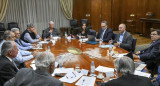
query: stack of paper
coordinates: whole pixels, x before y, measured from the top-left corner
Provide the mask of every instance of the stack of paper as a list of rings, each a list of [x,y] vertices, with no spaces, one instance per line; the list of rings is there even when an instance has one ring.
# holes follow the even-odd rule
[[[114,69],[112,68],[110,68],[102,66],[98,66],[95,70],[101,72],[114,72]]]
[[[94,86],[94,85],[96,78],[94,77],[90,77],[84,76],[74,85],[83,86]]]
[[[48,44],[48,42],[46,41],[41,41],[38,43],[43,44]]]
[[[113,47],[113,45],[101,45],[98,47],[102,48],[106,48]]]
[[[72,68],[57,68],[53,71],[55,72],[51,75],[54,76],[55,76],[56,73],[69,73],[75,70]]]
[[[142,72],[140,71],[135,71],[134,73],[135,75],[142,76],[150,78],[151,74]]]
[[[36,70],[36,68],[35,64],[31,64],[30,66],[31,66],[33,70]]]
[[[115,54],[111,57],[116,58],[122,57],[128,53],[124,53],[122,54]]]
[[[83,74],[76,72],[78,71],[73,71],[69,73],[68,73],[63,77],[59,79],[60,81],[68,83],[72,83],[78,80],[82,75]]]

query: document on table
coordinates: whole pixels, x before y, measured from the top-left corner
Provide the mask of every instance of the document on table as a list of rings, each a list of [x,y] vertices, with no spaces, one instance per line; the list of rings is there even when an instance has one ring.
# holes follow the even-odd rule
[[[48,44],[48,42],[46,41],[41,41],[38,43],[43,44]]]
[[[74,71],[67,73],[65,76],[59,79],[60,81],[68,83],[72,83],[78,80],[82,75],[83,74],[76,72],[78,71]]]
[[[83,76],[82,77],[75,85],[82,86],[94,86],[94,85],[96,78],[97,77],[93,77]]]
[[[149,73],[147,73],[139,71],[135,71],[134,74],[135,75],[142,76],[150,78],[151,74]]]
[[[90,70],[82,69],[81,71],[81,75],[82,74],[87,76],[89,71]]]
[[[95,70],[101,72],[114,72],[114,69],[112,68],[110,68],[102,66],[98,66]]]
[[[57,68],[53,71],[55,72],[51,75],[54,76],[55,76],[56,73],[69,73],[75,70],[72,68]]]
[[[120,54],[115,54],[111,57],[115,58],[124,57],[122,56],[127,55],[127,53],[124,53]]]
[[[36,70],[36,68],[35,64],[31,64],[30,66],[31,66],[33,70]]]
[[[102,48],[106,48],[113,47],[113,45],[101,45],[98,47]]]

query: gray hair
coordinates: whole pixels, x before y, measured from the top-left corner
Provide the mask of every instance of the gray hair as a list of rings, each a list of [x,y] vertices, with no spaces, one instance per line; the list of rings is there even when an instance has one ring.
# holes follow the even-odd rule
[[[46,52],[42,52],[38,53],[38,54],[35,61],[35,66],[36,64],[37,69],[46,70],[48,69],[51,63],[53,63],[53,65],[55,61],[54,54],[50,52],[44,51]]]
[[[116,70],[124,75],[129,74],[133,74],[135,70],[135,65],[132,59],[128,57],[124,56],[123,57],[117,58],[114,63]]]
[[[27,29],[32,28],[30,27],[34,27],[34,25],[32,23],[28,23],[30,24],[27,24]]]
[[[106,23],[104,24],[108,25],[108,22],[105,20],[104,20],[100,23]]]
[[[11,39],[11,31],[10,30],[6,30],[3,35],[3,39],[6,40],[7,38]]]
[[[14,48],[14,43],[16,42],[12,41],[7,41],[5,42],[4,42],[1,48],[1,55],[7,56],[5,55],[7,55],[9,50],[13,50]]]
[[[54,21],[50,21],[48,24],[50,25],[51,22],[54,23]]]
[[[14,32],[19,31],[19,29],[17,28],[12,28],[11,31]]]

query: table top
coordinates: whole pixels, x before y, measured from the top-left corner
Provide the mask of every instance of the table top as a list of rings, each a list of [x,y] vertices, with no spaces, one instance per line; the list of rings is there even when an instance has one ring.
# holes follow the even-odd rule
[[[44,44],[43,45],[43,49],[40,49],[38,50],[39,52],[47,50],[47,47],[50,46],[51,52],[55,55],[56,59],[59,57],[56,57],[65,53],[68,53],[67,49],[70,47],[72,47],[80,49],[83,52],[79,55],[76,55],[76,57],[68,57],[68,59],[63,63],[63,67],[68,68],[75,68],[76,64],[79,64],[80,65],[80,69],[86,69],[90,71],[91,62],[94,61],[95,67],[102,66],[113,68],[114,68],[114,58],[110,57],[112,56],[107,56],[107,52],[108,48],[99,48],[99,44],[94,45],[85,43],[81,43],[77,40],[79,39],[72,39],[71,42],[68,42],[67,39],[63,38],[62,38],[58,40],[57,40],[54,46],[52,43]],[[84,52],[88,50],[92,50],[93,49],[99,49],[100,55],[101,53],[101,58],[89,58],[91,57],[83,53]],[[121,48],[117,47],[114,49],[116,53],[127,53],[129,52]],[[26,61],[25,64],[28,68],[32,68],[30,66],[33,59],[32,60]],[[76,81],[75,83],[72,84],[64,83],[64,86],[75,86]],[[98,73],[96,70],[95,74],[97,75]],[[102,80],[96,79],[96,81],[100,81]],[[95,82],[95,86],[97,86],[96,84]]]

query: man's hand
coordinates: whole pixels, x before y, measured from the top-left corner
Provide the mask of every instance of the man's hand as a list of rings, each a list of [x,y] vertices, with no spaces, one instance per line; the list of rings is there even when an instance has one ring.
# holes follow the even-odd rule
[[[116,47],[121,45],[120,44],[119,42],[116,43],[114,43],[114,47],[115,45]]]
[[[52,33],[53,31],[54,30],[50,30],[49,33]]]
[[[34,28],[33,32],[36,36],[37,34],[37,30],[35,29]]]
[[[109,42],[107,43],[112,44],[113,42],[113,40],[109,40]]]
[[[35,57],[37,56],[38,52],[39,51],[35,51],[31,53],[33,54],[32,55]]]
[[[139,51],[137,52],[136,53],[136,54],[140,54],[140,51]]]
[[[134,54],[133,53],[133,58],[138,58],[139,60],[139,56]]]
[[[99,41],[99,39],[96,39],[96,41]]]

